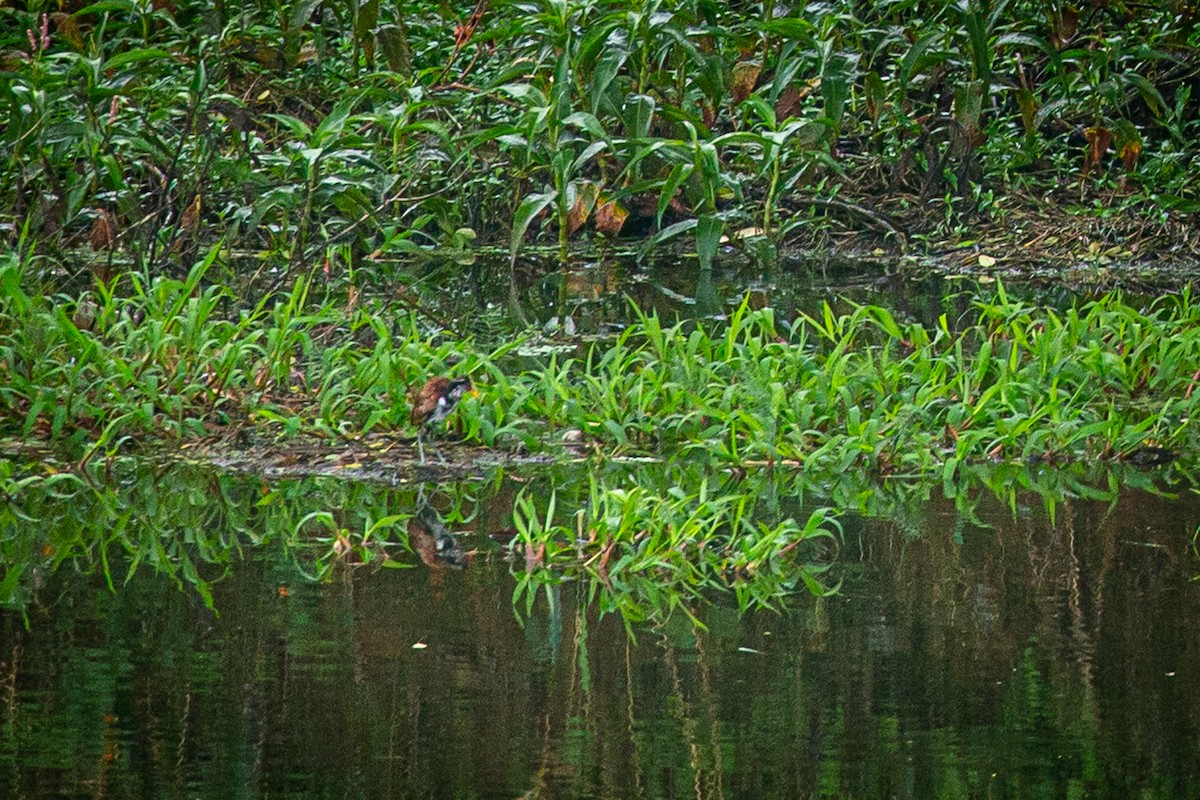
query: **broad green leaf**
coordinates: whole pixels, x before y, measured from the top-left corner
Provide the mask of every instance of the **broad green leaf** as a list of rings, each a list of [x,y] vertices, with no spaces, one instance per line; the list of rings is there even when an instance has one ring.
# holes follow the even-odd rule
[[[691,175],[694,169],[693,165],[689,163],[680,163],[675,165],[660,191],[656,219],[656,225],[661,227],[663,215],[681,184]]]
[[[661,230],[647,239],[639,249],[638,254],[639,259],[644,257],[656,246],[696,227],[698,221],[694,218],[675,223]]]
[[[303,121],[293,116],[284,114],[272,113],[268,113],[263,116],[274,119],[294,134],[297,138],[308,139],[312,134],[312,129]]]
[[[572,165],[572,173],[576,172],[584,165],[599,153],[606,149],[607,143],[603,141],[598,141],[591,144],[576,158]]]
[[[655,99],[647,95],[630,95],[626,100],[626,122],[629,134],[633,138],[644,138],[648,136],[650,131],[657,105]]]
[[[908,91],[910,83],[917,73],[929,65],[939,63],[944,60],[950,54],[935,49],[937,45],[944,41],[945,35],[943,31],[936,29],[922,36],[912,44],[901,63],[899,74],[900,85],[901,91]]]
[[[102,1],[85,7],[73,13],[72,16],[77,17],[82,17],[94,14],[105,13],[112,11],[131,11],[133,7],[131,0],[102,0]]]
[[[320,4],[321,0],[296,0],[290,10],[288,20],[289,30],[294,30],[303,27],[309,20],[316,9]]]
[[[514,217],[510,247],[510,257],[515,259],[525,235],[526,231],[532,220],[557,198],[558,192],[553,189],[547,192],[529,195],[520,204]]]
[[[106,72],[118,69],[129,64],[165,58],[171,58],[172,54],[164,50],[156,48],[145,48],[120,53],[105,61],[100,70]]]
[[[608,138],[606,133],[599,121],[593,114],[586,112],[574,112],[566,117],[563,121],[563,125],[574,127],[590,134],[593,139],[600,140],[604,140]]]
[[[697,219],[696,234],[696,244],[700,270],[711,270],[719,246],[721,235],[724,228],[724,221],[715,214],[703,214]]]
[[[320,123],[314,133],[314,138],[318,143],[330,138],[336,138],[343,130],[350,113],[354,100],[347,98],[337,102],[329,114]]]

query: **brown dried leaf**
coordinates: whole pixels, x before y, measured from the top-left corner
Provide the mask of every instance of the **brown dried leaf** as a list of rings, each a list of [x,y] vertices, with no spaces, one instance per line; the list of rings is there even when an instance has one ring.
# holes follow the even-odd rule
[[[619,235],[628,216],[629,212],[615,200],[610,200],[600,204],[596,209],[594,223],[596,231],[610,237],[615,237]]]
[[[106,210],[102,210],[94,222],[90,234],[90,244],[95,251],[108,251],[114,248],[118,234],[118,230],[115,218],[112,213]]]
[[[762,63],[758,61],[743,61],[735,64],[733,68],[731,93],[734,104],[739,104],[749,97],[755,86],[762,69]]]
[[[182,216],[180,226],[183,231],[193,235],[198,232],[199,225],[202,208],[202,203],[201,196],[197,194]]]
[[[801,92],[793,85],[788,85],[781,93],[775,107],[776,119],[783,120],[796,116],[800,108]]]
[[[1139,140],[1131,140],[1125,142],[1121,145],[1119,154],[1127,170],[1131,172],[1134,170],[1142,148],[1142,142]]]
[[[1089,143],[1089,149],[1084,161],[1083,170],[1084,176],[1088,175],[1093,168],[1099,168],[1103,156],[1107,151],[1112,142],[1113,136],[1112,131],[1105,127],[1097,126],[1085,130],[1085,135]]]
[[[1063,47],[1073,39],[1078,30],[1079,16],[1079,10],[1071,6],[1067,6],[1056,16],[1052,38],[1054,45],[1059,48]]]
[[[580,229],[586,222],[595,206],[599,193],[599,188],[595,183],[587,182],[580,186],[570,213],[568,227],[571,235]]]
[[[55,32],[76,50],[82,50],[84,45],[81,30],[75,17],[70,14],[62,12],[55,12],[50,14],[50,19],[55,23]]]

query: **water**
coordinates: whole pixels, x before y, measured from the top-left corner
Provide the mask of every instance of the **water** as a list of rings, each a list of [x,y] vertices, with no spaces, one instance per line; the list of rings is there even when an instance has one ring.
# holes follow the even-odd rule
[[[966,253],[939,263],[941,273],[893,257],[833,258],[791,258],[758,265],[744,253],[724,252],[715,270],[702,273],[692,257],[661,255],[642,265],[627,253],[606,253],[562,267],[555,258],[521,257],[516,270],[517,295],[524,315],[551,334],[561,336],[565,319],[570,317],[572,329],[583,334],[610,333],[613,326],[636,320],[630,300],[641,310],[657,312],[665,321],[723,316],[748,297],[752,308],[772,307],[780,320],[791,320],[800,312],[818,314],[826,300],[841,312],[850,308],[847,302],[882,305],[905,317],[931,324],[946,313],[952,326],[961,315],[970,316],[972,295],[990,296],[1001,279],[1009,296],[1058,309],[1118,287],[1130,302],[1154,297],[1156,288],[1182,287],[1182,281],[1149,283],[1140,271],[1079,273],[1068,287],[1062,274],[1040,276],[1026,272],[1001,273],[998,277],[972,272],[973,257]],[[470,332],[484,338],[512,330],[509,286],[512,275],[507,258],[483,256],[463,274],[462,266],[442,265],[404,279],[417,289],[439,288],[423,296],[422,308],[433,310],[459,333]],[[391,297],[395,287],[389,279],[380,279],[384,297]],[[957,261],[966,265],[960,274],[949,274],[944,268]]]
[[[311,579],[330,544],[269,538],[309,507],[331,508],[354,531],[356,508],[392,512],[414,499],[413,489],[252,478],[163,467],[130,471],[118,501],[141,509],[119,534],[133,551],[153,552],[147,541],[175,542],[212,589],[212,610],[177,562],[178,583],[144,563],[126,580],[127,556],[114,559],[110,591],[95,549],[51,569],[38,558],[25,574],[28,628],[17,610],[4,613],[0,641],[0,798],[504,798],[567,797],[669,798],[1200,797],[1200,653],[1194,627],[1200,604],[1192,537],[1200,521],[1200,504],[1190,491],[1175,499],[1129,489],[1109,503],[1057,498],[1051,518],[1044,497],[1024,492],[1012,507],[981,492],[972,505],[936,498],[848,516],[835,570],[841,592],[824,600],[796,595],[779,611],[740,615],[727,596],[696,607],[702,628],[678,612],[664,622],[626,625],[617,614],[600,615],[586,588],[571,582],[537,589],[531,609],[513,603],[514,575],[524,570],[483,534],[510,517],[510,488],[475,486],[470,520],[454,525],[469,552],[467,569],[431,568],[397,552],[398,569],[336,563],[322,582]],[[21,510],[40,509],[44,519],[24,524],[6,518],[4,539],[24,545],[45,536],[64,549],[72,532],[108,518],[86,502],[22,499]],[[245,542],[250,534],[261,538],[230,563],[204,556],[212,541]]]

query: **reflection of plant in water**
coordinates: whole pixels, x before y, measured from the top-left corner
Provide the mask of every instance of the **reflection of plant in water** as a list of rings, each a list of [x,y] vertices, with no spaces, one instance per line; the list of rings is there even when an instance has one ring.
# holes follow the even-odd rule
[[[412,563],[397,546],[410,549],[423,558],[422,543],[409,536],[408,522],[424,520],[427,532],[431,527],[415,489],[401,492],[369,484],[325,478],[265,482],[261,479],[188,466],[160,469],[129,459],[119,459],[103,467],[87,467],[83,473],[61,472],[47,465],[31,467],[0,458],[0,558],[6,569],[0,584],[0,605],[23,610],[34,598],[45,574],[65,564],[85,572],[100,571],[111,589],[127,581],[144,565],[194,589],[208,606],[212,604],[211,583],[221,579],[250,550],[261,549],[293,562],[301,573],[315,580],[325,577],[336,562],[410,567]],[[470,517],[480,501],[474,487],[466,485],[441,487],[445,518],[457,521]]]
[[[295,572],[279,558],[261,559],[215,589],[218,619],[145,573],[115,597],[104,596],[101,581],[64,572],[44,590],[55,605],[32,613],[33,634],[9,627],[2,652],[21,651],[20,665],[9,664],[25,702],[12,703],[3,736],[11,754],[46,746],[54,760],[7,759],[9,773],[39,780],[83,750],[77,736],[46,737],[45,730],[98,731],[100,708],[134,709],[91,738],[91,771],[76,770],[73,793],[87,795],[90,776],[131,775],[127,745],[109,774],[99,756],[109,732],[158,759],[150,766],[199,784],[217,774],[255,775],[256,785],[284,791],[301,777],[315,784],[344,773],[346,785],[401,785],[434,795],[450,773],[467,794],[496,786],[540,796],[651,796],[736,796],[744,787],[775,786],[780,796],[881,797],[911,777],[917,762],[920,797],[959,796],[1007,785],[1011,796],[1040,785],[1050,797],[1066,783],[1089,786],[1096,769],[1112,769],[1119,779],[1157,752],[1175,753],[1146,783],[1168,787],[1139,797],[1186,797],[1196,752],[1174,679],[1161,673],[1193,664],[1188,627],[1156,611],[1162,597],[1180,597],[1182,613],[1195,608],[1195,594],[1183,591],[1188,565],[1177,560],[1179,508],[1135,495],[1113,516],[1094,504],[1076,503],[1074,527],[1049,530],[1040,514],[953,542],[948,521],[954,505],[934,499],[922,541],[911,541],[883,518],[861,528],[869,547],[850,598],[798,602],[787,614],[739,614],[729,601],[699,607],[703,630],[681,613],[628,636],[615,614],[600,620],[584,586],[557,586],[554,606],[537,608],[522,628],[513,622],[505,572],[494,563],[476,573],[446,575],[444,585],[417,571],[358,572],[317,588],[295,586]],[[1129,547],[1130,520],[1147,530],[1164,548]],[[1098,644],[1096,674],[1084,673],[1078,636]],[[283,738],[247,748],[245,731],[278,731]],[[482,748],[487,757],[446,762],[444,754]],[[1079,626],[1066,612],[1078,593],[1085,617]],[[291,752],[319,754],[299,772]],[[293,582],[290,599],[274,595],[280,578]],[[358,736],[360,744],[346,750],[327,746]],[[181,746],[200,758],[177,761]],[[371,486],[363,500],[390,491]],[[1187,746],[1162,748],[1172,735]]]
[[[197,591],[207,605],[212,603],[210,584],[224,576],[248,549],[273,550],[314,581],[326,577],[337,563],[410,567],[418,557],[431,566],[463,566],[460,531],[480,524],[479,512],[487,503],[505,502],[496,483],[489,492],[472,483],[442,486],[428,505],[418,489],[401,490],[322,477],[274,482],[186,466],[155,471],[123,458],[108,465],[107,478],[97,466],[82,474],[19,466],[13,461],[0,461],[0,489],[7,501],[0,512],[4,574],[0,603],[20,610],[35,598],[41,576],[65,563],[84,571],[100,571],[111,588],[125,582],[144,564]],[[588,496],[576,498],[569,517],[585,527],[578,538],[572,526],[555,523],[556,492],[543,514],[529,492],[519,497],[512,512],[530,569],[515,593],[531,602],[536,582],[576,574],[597,580],[595,597],[605,610],[619,610],[629,622],[693,603],[703,591],[732,591],[742,606],[770,606],[802,585],[815,592],[824,591],[809,540],[832,536],[837,523],[824,510],[812,514],[804,525],[778,515],[738,483],[717,491],[698,475],[663,474],[622,489],[609,489],[593,479]],[[663,489],[662,485],[694,482],[697,490]]]
[[[250,523],[251,496],[227,484],[211,494],[203,480],[176,481],[169,490],[161,490],[154,470],[144,469],[128,474],[118,467],[112,472],[113,489],[96,489],[85,476],[58,471],[47,465],[21,471],[13,461],[0,460],[0,489],[6,501],[0,508],[0,560],[7,568],[0,589],[0,605],[23,610],[34,598],[45,574],[65,564],[86,572],[100,570],[110,588],[129,579],[143,564],[182,585],[188,583],[211,605],[210,581],[224,572],[245,547],[263,542],[263,532]]]
[[[769,524],[756,515],[757,494],[738,483],[724,491],[714,490],[698,472],[666,470],[665,489],[639,477],[619,488],[607,486],[592,475],[588,502],[560,523],[557,493],[552,491],[543,508],[532,493],[523,493],[515,503],[514,521],[518,534],[514,545],[525,557],[514,598],[531,607],[539,585],[568,578],[586,578],[603,611],[619,611],[628,622],[664,616],[677,609],[693,617],[691,606],[710,590],[733,592],[741,608],[770,607],[800,587],[819,595],[830,590],[817,579],[828,567],[819,563],[810,540],[834,537],[839,524],[827,508],[814,511],[803,524],[790,517]]]
[[[400,488],[332,477],[265,480],[188,465],[163,467],[127,458],[84,464],[77,472],[0,457],[0,606],[22,610],[35,600],[46,575],[60,567],[102,574],[111,588],[124,583],[144,565],[195,591],[211,605],[210,587],[251,551],[288,561],[311,580],[325,580],[338,565],[455,567],[497,554],[479,535],[515,526],[515,602],[529,609],[541,586],[568,580],[587,581],[591,598],[607,611],[619,611],[627,622],[669,615],[676,608],[691,616],[703,598],[730,592],[741,608],[775,607],[797,591],[826,592],[832,583],[825,577],[842,527],[826,505],[845,513],[892,520],[914,535],[922,534],[925,509],[936,495],[952,498],[964,523],[983,528],[974,509],[984,498],[996,497],[1013,510],[1038,498],[1051,517],[1066,498],[1116,501],[1121,486],[1156,492],[1155,475],[1132,470],[1085,470],[1082,465],[1051,470],[1003,465],[960,468],[948,482],[918,477],[882,482],[867,473],[822,470],[760,472],[728,476],[696,466],[607,464],[595,472],[587,465],[522,476],[518,498],[498,470],[486,480],[440,484],[428,502],[417,485]]]

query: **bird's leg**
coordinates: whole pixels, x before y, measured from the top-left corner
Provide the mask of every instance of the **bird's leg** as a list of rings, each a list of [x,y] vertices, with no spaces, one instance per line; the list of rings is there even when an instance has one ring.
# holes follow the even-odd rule
[[[436,443],[437,436],[439,432],[439,428],[435,426],[426,426],[425,429],[429,431],[429,435],[431,439],[431,447],[432,451],[437,458],[439,463],[443,465],[448,463]]]
[[[419,457],[419,465],[425,465],[426,461],[423,449],[423,443],[424,427],[418,429],[417,437],[417,441]],[[435,443],[431,443],[431,447],[439,462],[444,465],[448,463],[438,447],[437,448]],[[431,430],[431,439],[434,433]]]

